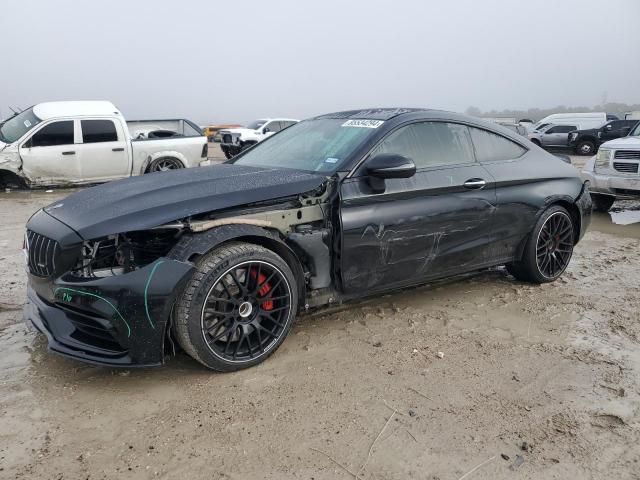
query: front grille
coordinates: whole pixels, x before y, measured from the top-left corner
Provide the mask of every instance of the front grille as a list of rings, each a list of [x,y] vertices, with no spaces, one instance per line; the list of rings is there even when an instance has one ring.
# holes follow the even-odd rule
[[[222,136],[222,143],[227,143],[225,144],[232,143],[232,136],[229,134],[225,134],[223,135]]]
[[[630,163],[620,162],[613,162],[614,169],[619,172],[626,173],[638,173],[639,169],[639,165],[638,163],[634,163],[628,162]]]
[[[634,160],[636,159],[640,160],[640,150],[616,150],[614,156],[615,159],[630,159]]]
[[[28,264],[30,272],[35,275],[43,277],[48,277],[54,274],[55,268],[55,256],[58,254],[59,246],[57,242],[35,232],[27,230],[27,246]]]

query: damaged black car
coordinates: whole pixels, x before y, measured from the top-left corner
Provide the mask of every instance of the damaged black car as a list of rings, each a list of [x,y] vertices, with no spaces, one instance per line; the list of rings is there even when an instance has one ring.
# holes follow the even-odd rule
[[[518,280],[538,283],[554,281],[567,269],[575,245],[587,230],[591,213],[590,195],[575,169],[508,129],[459,114],[423,109],[373,109],[324,115],[298,123],[220,165],[144,175],[80,191],[35,213],[26,225],[25,252],[28,268],[28,297],[25,318],[48,337],[49,350],[91,363],[115,366],[150,366],[162,364],[178,345],[199,362],[217,371],[232,371],[261,363],[283,343],[299,311],[425,283],[431,280],[503,265]]]

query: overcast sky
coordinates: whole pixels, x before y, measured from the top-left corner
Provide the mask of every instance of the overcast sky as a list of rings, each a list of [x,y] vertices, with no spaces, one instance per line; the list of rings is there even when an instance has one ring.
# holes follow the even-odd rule
[[[187,117],[199,123],[245,121],[264,116],[306,117],[327,112],[358,107],[385,106],[418,106],[463,111],[471,104],[482,109],[549,107],[560,105],[595,105],[604,100],[640,104],[640,1],[636,0],[392,0],[225,0],[136,0],[68,1],[57,0],[0,0],[0,115],[7,116],[9,106],[25,107],[42,101],[105,99],[113,101],[128,118]]]

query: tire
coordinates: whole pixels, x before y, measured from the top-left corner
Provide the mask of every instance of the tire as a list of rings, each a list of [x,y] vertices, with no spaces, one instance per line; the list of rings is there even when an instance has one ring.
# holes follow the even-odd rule
[[[596,150],[596,146],[594,142],[587,140],[583,140],[585,141],[580,141],[577,145],[575,150],[576,154],[585,156],[589,156],[594,155]]]
[[[534,283],[545,283],[554,281],[560,277],[569,264],[573,251],[575,234],[573,221],[570,215],[564,207],[557,205],[552,205],[539,218],[526,243],[522,260],[506,265],[507,271],[518,280]]]
[[[153,160],[149,165],[147,169],[147,173],[180,169],[185,167],[183,165],[178,159],[170,157],[164,157]]]
[[[197,269],[185,287],[176,304],[174,322],[174,332],[179,344],[190,356],[212,370],[227,372],[248,368],[262,362],[278,348],[289,333],[297,311],[298,291],[295,277],[291,269],[283,259],[272,251],[258,245],[237,242],[224,245],[201,257],[196,264]]]
[[[227,148],[222,147],[223,152],[226,158],[226,159],[230,159],[234,156],[229,152],[231,151]]]
[[[611,207],[615,201],[615,197],[613,196],[600,194],[590,193],[593,205],[593,210],[599,212],[607,212]]]

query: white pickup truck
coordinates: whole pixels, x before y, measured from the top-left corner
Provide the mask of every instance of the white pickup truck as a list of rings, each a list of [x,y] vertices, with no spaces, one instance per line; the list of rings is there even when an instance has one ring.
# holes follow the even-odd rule
[[[299,120],[283,118],[269,118],[265,119],[259,119],[253,122],[246,127],[228,129],[224,129],[219,132],[221,139],[221,148],[227,159],[229,159],[246,149],[258,143],[268,137],[294,124],[299,122]]]
[[[590,181],[589,188],[593,202],[594,211],[608,211],[617,198],[627,198],[640,199],[640,122],[629,134],[628,136],[607,141],[600,146],[597,155],[587,161],[582,172],[583,179]]]
[[[0,184],[24,184],[28,186],[54,186],[98,183],[150,172],[207,165],[208,143],[198,127],[190,121],[182,119],[170,120],[127,121],[110,101],[68,101],[37,104],[0,124]]]

